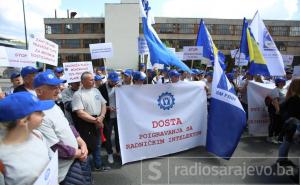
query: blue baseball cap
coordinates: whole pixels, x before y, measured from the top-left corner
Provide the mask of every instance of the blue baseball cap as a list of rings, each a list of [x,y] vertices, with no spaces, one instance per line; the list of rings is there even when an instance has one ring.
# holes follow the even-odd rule
[[[38,73],[38,70],[36,68],[29,66],[25,66],[27,67],[22,68],[21,72],[21,76],[24,77],[25,77],[29,74],[33,74]]]
[[[115,71],[113,71],[108,74],[108,79],[114,82],[116,82],[120,81],[119,74]]]
[[[97,81],[103,80],[105,77],[106,76],[95,75],[94,80]]]
[[[126,76],[132,76],[133,71],[130,69],[126,69],[123,74]]]
[[[284,83],[286,82],[286,79],[281,77],[279,77],[275,79],[275,84]]]
[[[200,73],[200,70],[198,69],[192,69],[192,74],[197,75],[201,74]]]
[[[55,71],[53,72],[60,73],[64,71],[63,67],[57,67],[53,70]]]
[[[213,77],[213,72],[211,71],[209,71],[205,74],[208,76]]]
[[[106,69],[106,67],[104,66],[97,68],[102,71],[105,71]]]
[[[175,77],[179,77],[180,75],[180,73],[178,71],[174,70],[170,70],[168,74],[170,78]]]
[[[62,83],[66,83],[66,80],[62,80],[57,78],[53,73],[49,71],[44,71],[46,72],[39,73],[39,74],[35,76],[33,84],[35,89],[36,88],[39,87],[43,85],[50,85],[54,86],[59,85]]]
[[[227,73],[226,75],[228,79],[232,81],[233,79],[234,81],[234,73]]]
[[[138,80],[145,80],[146,76],[146,74],[144,72],[136,71],[134,72],[133,73],[133,80],[137,81]]]
[[[15,73],[17,72],[13,73],[12,73],[10,77],[11,80],[15,78],[20,77],[20,73]]]
[[[145,67],[145,65],[146,64],[142,63],[140,65],[141,68]]]
[[[32,94],[28,92],[17,92],[19,93],[14,93],[8,96],[1,100],[0,101],[0,122],[7,121],[12,121],[20,119],[25,117],[29,115],[34,112],[46,110],[52,108],[55,104],[53,100],[40,100],[35,96]]]

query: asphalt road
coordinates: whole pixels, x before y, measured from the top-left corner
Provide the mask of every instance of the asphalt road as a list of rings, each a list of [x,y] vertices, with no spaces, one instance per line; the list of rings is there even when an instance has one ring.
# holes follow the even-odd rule
[[[297,168],[287,167],[283,168],[275,164],[279,145],[267,143],[264,138],[246,137],[240,141],[232,159],[228,161],[218,158],[206,152],[204,147],[199,147],[186,151],[158,158],[150,159],[126,164],[122,166],[120,161],[115,155],[115,163],[111,165],[112,169],[107,172],[93,172],[94,182],[97,185],[124,185],[155,184],[239,184],[298,184],[297,179],[299,175]],[[291,147],[290,154],[291,159],[295,164],[299,165],[300,149],[298,143]],[[102,157],[107,161],[107,156]],[[106,152],[102,151],[102,154],[105,155]]]

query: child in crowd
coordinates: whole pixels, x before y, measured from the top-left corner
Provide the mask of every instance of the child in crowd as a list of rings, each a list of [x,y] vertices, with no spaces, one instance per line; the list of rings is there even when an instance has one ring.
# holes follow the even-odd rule
[[[35,129],[40,126],[44,115],[42,111],[52,108],[54,105],[54,101],[50,100],[42,101],[38,100],[37,97],[28,92],[18,92],[10,95],[0,101],[0,130],[3,135],[3,137],[0,142],[0,162],[4,167],[4,172],[5,184],[10,185],[25,185],[33,184],[47,165],[50,159],[50,151],[47,146],[45,140],[43,140],[42,135],[37,131]]]

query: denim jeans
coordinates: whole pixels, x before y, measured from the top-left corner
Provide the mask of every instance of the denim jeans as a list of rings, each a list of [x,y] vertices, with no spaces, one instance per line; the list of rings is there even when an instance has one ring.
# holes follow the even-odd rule
[[[92,154],[93,163],[91,164],[93,164],[95,168],[99,168],[103,165],[101,155],[101,137],[99,129],[96,130],[99,132],[97,140],[97,144],[96,148]]]

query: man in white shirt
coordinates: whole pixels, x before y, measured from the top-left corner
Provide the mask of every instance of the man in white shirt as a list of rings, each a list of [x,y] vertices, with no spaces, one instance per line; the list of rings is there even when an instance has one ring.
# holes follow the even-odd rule
[[[94,88],[94,83],[95,85],[93,74],[89,72],[84,72],[81,77],[82,88],[75,92],[72,99],[72,104],[73,118],[74,124],[76,128],[79,132],[81,136],[86,143],[89,150],[89,154],[93,155],[94,164],[95,166],[95,170],[104,170],[102,162],[100,155],[100,150],[99,146],[100,140],[100,128],[103,128],[103,121],[105,117],[106,111],[106,101],[102,96],[98,89]]]
[[[44,136],[49,146],[54,150],[58,150],[59,162],[59,182],[62,182],[65,178],[75,158],[84,161],[87,157],[88,151],[85,143],[76,131],[70,127],[69,123],[61,109],[55,104],[54,107],[48,110],[44,111],[45,116],[41,125],[38,129]],[[50,71],[46,71],[38,74],[34,79],[34,87],[37,95],[40,100],[56,100],[60,91],[60,84],[67,82],[56,78],[54,74]]]

